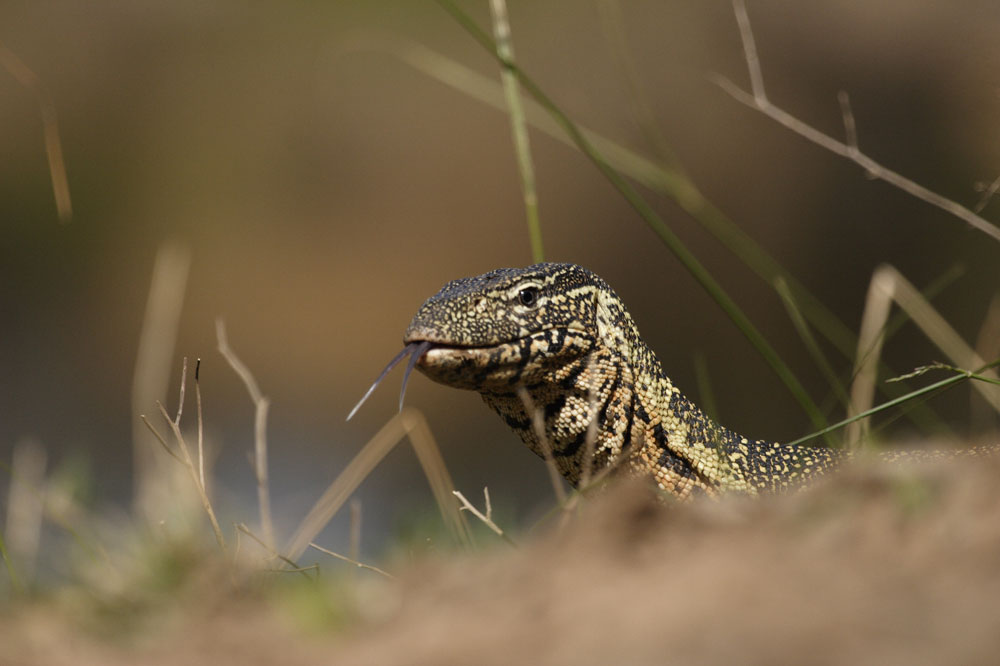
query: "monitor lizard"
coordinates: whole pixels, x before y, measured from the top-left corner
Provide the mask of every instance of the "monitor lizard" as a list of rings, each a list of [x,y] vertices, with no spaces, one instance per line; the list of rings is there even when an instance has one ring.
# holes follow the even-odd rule
[[[476,391],[535,454],[552,461],[568,483],[577,486],[600,474],[610,472],[650,478],[664,491],[682,500],[698,494],[741,493],[751,495],[794,488],[838,466],[850,455],[844,450],[818,446],[790,445],[745,437],[714,422],[671,382],[653,351],[644,343],[632,318],[619,297],[603,279],[579,265],[564,263],[542,263],[522,268],[507,268],[449,282],[420,307],[404,334],[404,349],[386,368],[351,413],[351,417],[392,367],[409,355],[403,390],[414,366],[432,380],[448,386]]]

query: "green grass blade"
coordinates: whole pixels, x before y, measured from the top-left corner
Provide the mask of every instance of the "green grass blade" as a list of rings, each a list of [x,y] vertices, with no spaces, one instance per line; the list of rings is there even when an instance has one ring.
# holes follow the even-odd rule
[[[1000,381],[980,375],[983,371],[1000,366],[1000,358],[992,362],[981,367],[975,371],[969,371],[942,364],[935,364],[919,368],[915,371],[895,379],[896,381],[920,375],[932,369],[944,369],[954,372],[952,376],[888,401],[861,413],[788,443],[790,445],[800,444],[842,428],[854,422],[931,393],[949,388],[963,381],[972,379],[1000,386]]]
[[[526,212],[533,262],[538,263],[544,261],[544,254],[535,178],[525,115],[518,87],[518,78],[512,68],[514,57],[510,27],[504,0],[491,0],[490,4],[496,42],[496,53],[501,69],[501,79],[510,120],[513,142],[522,184],[522,190]]]
[[[967,379],[967,375],[956,375],[888,401],[850,418],[846,419],[788,443],[790,445],[797,445],[838,430],[856,421],[881,412],[895,406],[929,393],[949,387]]]

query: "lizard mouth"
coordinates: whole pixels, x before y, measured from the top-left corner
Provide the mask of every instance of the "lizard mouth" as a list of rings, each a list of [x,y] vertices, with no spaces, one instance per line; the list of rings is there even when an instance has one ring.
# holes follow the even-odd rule
[[[592,348],[595,340],[584,332],[571,328],[540,331],[514,341],[483,345],[468,345],[445,341],[433,330],[410,328],[404,338],[404,347],[386,366],[347,417],[351,419],[392,369],[409,356],[400,391],[399,409],[402,410],[408,381],[413,369],[417,367],[431,380],[451,387],[477,391],[481,393],[511,391],[517,383],[536,380],[571,358],[575,358]]]
[[[409,339],[402,350],[387,364],[370,387],[348,415],[347,421],[353,417],[391,370],[409,356],[409,360],[405,370],[400,393],[399,404],[400,412],[403,407],[408,380],[414,367],[419,364],[423,370],[428,370],[454,361],[458,357],[469,357],[481,354],[485,351],[495,348],[491,346],[469,346],[441,343],[428,340],[419,340]]]
[[[350,420],[366,401],[389,372],[405,358],[411,356],[404,373],[399,402],[399,409],[402,410],[408,380],[413,368],[435,343],[425,341],[412,341],[406,344],[402,350],[387,364],[360,400],[351,411],[346,420]]]

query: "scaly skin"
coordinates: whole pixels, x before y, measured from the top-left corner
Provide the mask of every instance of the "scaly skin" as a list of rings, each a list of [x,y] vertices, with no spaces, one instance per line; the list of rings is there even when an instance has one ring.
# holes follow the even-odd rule
[[[549,450],[560,473],[574,486],[605,471],[651,477],[662,489],[684,500],[695,493],[737,492],[751,495],[794,487],[838,465],[844,454],[831,449],[786,445],[745,438],[715,423],[682,394],[664,373],[658,359],[641,338],[632,319],[615,292],[597,275],[574,264],[543,263],[521,269],[501,269],[475,277],[451,281],[421,306],[403,337],[406,344],[428,342],[431,347],[417,360],[417,368],[434,381],[453,387],[476,390],[535,453],[544,458]],[[543,416],[544,440],[538,438],[526,403]]]

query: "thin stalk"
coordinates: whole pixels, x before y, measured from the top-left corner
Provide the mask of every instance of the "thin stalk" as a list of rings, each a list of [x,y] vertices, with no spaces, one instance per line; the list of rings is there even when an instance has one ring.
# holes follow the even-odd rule
[[[868,417],[926,394],[945,389],[969,379],[973,379],[995,385],[1000,385],[1000,381],[978,374],[984,371],[1000,365],[1000,358],[998,360],[984,366],[975,371],[968,371],[941,365],[931,366],[953,370],[956,374],[952,376],[888,401],[837,423],[788,443],[788,445],[797,445],[842,428],[854,422]],[[922,373],[931,367],[922,368],[916,372],[897,378],[899,380],[912,377]]]
[[[544,261],[544,255],[533,164],[525,114],[519,91],[517,75],[513,69],[514,55],[510,27],[505,0],[490,0],[490,6],[496,45],[495,49],[497,58],[500,64],[501,78],[510,120],[512,136],[520,174],[533,260],[535,264]]]

